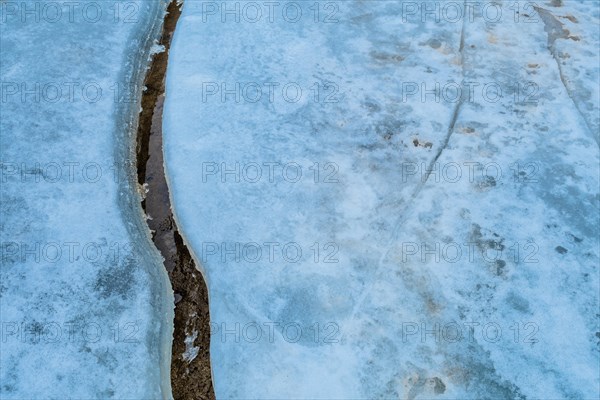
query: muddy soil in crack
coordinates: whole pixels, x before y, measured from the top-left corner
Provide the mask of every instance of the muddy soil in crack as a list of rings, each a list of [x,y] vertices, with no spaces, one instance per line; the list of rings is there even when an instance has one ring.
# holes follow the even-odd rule
[[[145,80],[146,89],[143,94],[137,137],[137,163],[138,183],[146,185],[147,193],[142,205],[149,218],[148,224],[152,232],[153,241],[163,256],[175,295],[175,315],[171,370],[171,381],[174,400],[215,399],[212,383],[209,350],[210,332],[208,298],[206,285],[201,274],[196,268],[190,254],[178,232],[171,210],[169,193],[164,173],[162,146],[162,116],[168,53],[173,33],[181,12],[175,1],[171,1],[165,20],[160,44],[165,47],[165,51],[154,56]]]

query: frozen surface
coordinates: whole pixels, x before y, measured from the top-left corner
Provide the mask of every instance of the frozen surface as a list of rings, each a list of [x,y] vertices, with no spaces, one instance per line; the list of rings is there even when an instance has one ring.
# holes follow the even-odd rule
[[[165,5],[163,1],[99,2],[1,2],[0,7],[2,100],[0,114],[2,176],[0,185],[2,261],[0,290],[2,334],[0,346],[0,399],[158,399],[170,397],[169,371],[173,297],[160,258],[149,239],[136,192],[131,134],[139,107],[138,98],[151,46],[160,31]]]
[[[177,29],[169,61],[164,126],[166,168],[178,224],[208,282],[212,324],[211,357],[217,398],[573,398],[597,398],[599,389],[598,165],[599,3],[570,1],[539,4],[541,11],[524,2],[490,2],[485,16],[476,8],[472,17],[456,18],[449,8],[433,15],[421,12],[426,3],[385,1],[320,2],[316,19],[314,2],[302,3],[302,15],[296,23],[293,8],[283,16],[284,3],[269,16],[265,5],[257,22],[255,6],[234,5],[222,14],[222,4],[187,1]],[[302,88],[302,97],[296,102],[296,87]]]

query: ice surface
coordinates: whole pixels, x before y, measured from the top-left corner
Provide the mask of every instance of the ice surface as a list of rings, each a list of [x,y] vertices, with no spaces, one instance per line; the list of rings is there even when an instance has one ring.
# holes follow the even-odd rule
[[[357,1],[301,3],[302,16],[296,21],[296,7],[283,2],[275,10],[246,3],[223,3],[185,2],[169,58],[164,126],[166,168],[178,224],[208,282],[212,325],[211,358],[217,398],[596,398],[599,389],[598,258],[598,99],[598,3],[565,1],[563,5],[538,4],[562,22],[569,21],[568,30],[582,39],[548,39],[548,27],[529,2],[492,2],[458,19],[446,3],[428,2],[434,11],[428,15],[425,2]],[[301,87],[303,96],[296,102],[296,87]]]
[[[165,7],[164,1],[96,2],[1,2],[0,7],[2,100],[1,106],[1,226],[2,260],[0,293],[2,326],[0,389],[1,399],[157,399],[170,397],[170,343],[172,335],[173,296],[159,255],[152,246],[136,192],[135,164],[133,156],[135,119],[139,110],[139,96],[151,46],[160,33]]]

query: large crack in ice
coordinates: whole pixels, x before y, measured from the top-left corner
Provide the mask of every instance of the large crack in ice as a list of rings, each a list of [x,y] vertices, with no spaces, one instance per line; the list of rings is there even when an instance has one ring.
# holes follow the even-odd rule
[[[162,119],[165,90],[165,76],[171,39],[181,12],[179,3],[173,0],[169,5],[165,18],[158,51],[154,56],[144,82],[145,88],[142,99],[142,111],[140,112],[137,137],[137,164],[138,182],[146,193],[142,205],[148,217],[148,225],[152,233],[152,240],[164,258],[164,264],[169,276],[175,295],[175,316],[171,363],[171,385],[174,399],[214,399],[209,352],[210,334],[208,295],[206,285],[180,235],[172,213],[167,182],[165,178],[162,148]]]
[[[415,201],[427,183],[436,163],[448,146],[452,135],[455,129],[455,125],[464,102],[465,94],[461,92],[461,96],[457,102],[452,113],[445,136],[435,155],[430,162],[424,176],[415,188],[404,210],[395,224],[388,250],[383,257],[386,258],[399,234],[400,228],[408,217],[410,209],[415,203]],[[461,81],[464,81],[465,77],[464,46],[466,26],[466,18],[463,18],[460,35],[459,48],[458,53],[460,58],[461,74]],[[465,10],[467,6],[467,0],[465,0],[464,4]]]
[[[561,62],[561,58],[559,52],[557,51],[555,43],[557,39],[571,39],[570,31],[564,28],[563,24],[548,10],[536,6],[534,8],[540,17],[544,25],[544,29],[548,36],[548,42],[547,46],[550,53],[556,62],[560,79],[568,96],[581,117],[589,133],[593,137],[597,144],[600,144],[597,135],[594,134],[594,130],[582,110],[575,98],[575,90],[570,85],[567,78],[564,73]]]
[[[424,178],[412,197],[413,201],[418,195],[427,182],[435,164],[438,160],[443,152],[447,147],[454,131],[456,122],[464,101],[464,93],[461,93],[461,96],[456,104],[452,114],[444,140],[438,150],[436,154],[430,163]],[[466,27],[466,18],[463,18],[460,41],[459,50],[461,70],[461,77],[463,82],[465,77],[464,50],[464,39]],[[466,0],[465,1],[465,8],[466,6]]]
[[[454,131],[456,122],[460,113],[461,108],[464,103],[464,93],[463,93],[453,109],[446,134],[439,148],[429,164],[425,175],[417,185],[409,198],[405,207],[396,221],[393,226],[392,234],[384,252],[379,259],[377,268],[374,275],[378,277],[385,261],[392,251],[400,233],[400,230],[406,220],[410,215],[410,211],[419,195],[425,186],[436,163],[444,151],[448,146],[450,139]],[[464,45],[466,26],[466,19],[463,19],[460,35],[459,49],[458,52],[460,57],[461,73],[461,79],[464,80],[465,76],[464,49]],[[353,319],[361,308],[364,302],[372,290],[372,286],[363,291],[352,311],[351,318]],[[468,6],[465,0],[464,7]]]

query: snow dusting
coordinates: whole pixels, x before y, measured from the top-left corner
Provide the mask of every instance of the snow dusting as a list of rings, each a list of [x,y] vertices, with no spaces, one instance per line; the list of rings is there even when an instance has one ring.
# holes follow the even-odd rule
[[[484,2],[472,9],[468,2],[355,1],[282,3],[278,6],[247,2],[222,3],[186,1],[170,54],[164,122],[165,162],[177,223],[207,281],[210,294],[212,366],[216,398],[596,398],[599,386],[598,164],[599,3],[578,1],[518,2]]]

